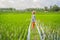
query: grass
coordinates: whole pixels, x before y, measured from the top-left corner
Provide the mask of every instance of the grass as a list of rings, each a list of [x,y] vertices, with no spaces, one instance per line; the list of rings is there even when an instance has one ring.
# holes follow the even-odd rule
[[[40,40],[40,37],[37,29],[35,25],[34,29],[32,29],[32,26],[30,32],[31,32],[30,35],[30,40]]]
[[[5,13],[7,12],[4,13],[4,11],[2,15],[2,12],[0,12],[1,13],[0,16],[0,40],[23,40],[21,39],[26,40],[27,38],[28,29],[31,18],[31,14],[30,13],[32,12],[16,12],[10,13],[12,12],[8,13],[9,12]],[[52,40],[54,39],[52,37],[48,37],[48,36],[53,35],[57,36],[55,34],[59,35],[58,36],[58,40],[60,37],[60,31],[59,33],[60,29],[60,12],[36,12],[36,20],[40,22],[38,23],[41,24],[43,29],[44,29],[46,36],[45,40]],[[30,39],[32,40],[34,37],[33,33],[31,33],[32,38]],[[58,13],[58,14],[57,15],[57,13]],[[36,31],[37,31],[37,30],[36,29]],[[32,31],[31,30],[31,32],[32,32]],[[51,39],[49,39],[49,38],[50,38]]]
[[[0,40],[18,40],[18,39],[22,40],[22,39],[26,40],[28,31],[28,27],[30,22],[30,17],[32,17],[26,14],[1,14],[0,17]]]
[[[60,12],[47,12],[47,14],[36,14],[36,17],[38,21],[40,21],[39,24],[41,24],[45,32],[46,35],[46,40],[53,40],[52,36],[50,36],[49,38],[48,37],[49,35],[53,35],[54,36],[55,35],[56,40],[57,40],[57,36],[59,36],[58,38],[60,40],[59,38],[60,38],[60,32],[59,31],[60,31],[60,14],[59,14]],[[58,35],[56,36],[56,35]],[[48,35],[48,36],[47,36]],[[50,38],[50,39],[49,39]]]

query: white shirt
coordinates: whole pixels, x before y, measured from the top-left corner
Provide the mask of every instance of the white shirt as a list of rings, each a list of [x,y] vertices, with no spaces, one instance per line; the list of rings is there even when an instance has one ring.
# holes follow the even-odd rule
[[[32,15],[32,22],[35,22],[35,15]]]

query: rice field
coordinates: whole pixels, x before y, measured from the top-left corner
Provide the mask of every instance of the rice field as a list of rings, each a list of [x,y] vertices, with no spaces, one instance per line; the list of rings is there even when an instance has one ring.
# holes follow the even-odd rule
[[[32,16],[31,12],[21,12],[17,13],[19,12],[7,13],[3,13],[3,15],[1,11],[0,18],[0,40],[27,40],[28,31],[30,22],[31,22],[31,16]],[[40,32],[42,33],[44,31],[45,37],[45,39],[43,40],[60,40],[60,12],[36,12],[37,14],[36,15],[36,19],[39,25]],[[32,32],[32,29],[30,29],[30,40],[35,40],[35,39],[38,40],[36,39],[41,40],[39,36],[39,34],[37,30],[37,28],[35,28]],[[42,26],[43,31],[41,29]],[[58,14],[57,15],[57,13],[58,13]],[[41,34],[41,35],[42,35],[43,34]],[[34,37],[35,37],[36,38],[34,38]]]
[[[48,13],[48,11],[46,15],[46,13],[42,14],[44,13],[40,14],[37,14],[36,17],[40,26],[39,27],[40,30],[42,31],[40,27],[42,27],[44,31],[45,36],[45,40],[60,40],[60,13],[59,15],[60,12],[52,12]]]
[[[29,22],[30,24],[30,18],[31,16],[23,14],[1,14],[0,17],[0,40],[23,40],[21,39],[26,40],[28,32]]]

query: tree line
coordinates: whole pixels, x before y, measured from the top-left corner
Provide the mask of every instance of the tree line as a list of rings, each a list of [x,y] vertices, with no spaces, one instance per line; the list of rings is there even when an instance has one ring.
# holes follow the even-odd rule
[[[29,8],[22,10],[17,10],[14,8],[0,8],[0,13],[1,11],[4,12],[14,12],[15,11],[20,12],[18,11],[22,12],[23,10],[23,12],[28,11],[36,10],[37,11],[60,11],[60,7],[57,5],[53,5],[52,7],[51,5],[49,9],[46,5],[44,8]]]
[[[57,5],[53,5],[52,7],[51,5],[49,9],[46,5],[44,8],[29,8],[25,10],[29,11],[35,10],[38,11],[60,11],[60,7]]]

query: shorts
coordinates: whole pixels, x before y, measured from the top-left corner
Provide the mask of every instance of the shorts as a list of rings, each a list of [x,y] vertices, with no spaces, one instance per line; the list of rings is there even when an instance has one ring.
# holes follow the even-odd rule
[[[35,22],[32,22],[32,28],[36,27],[35,26]]]

